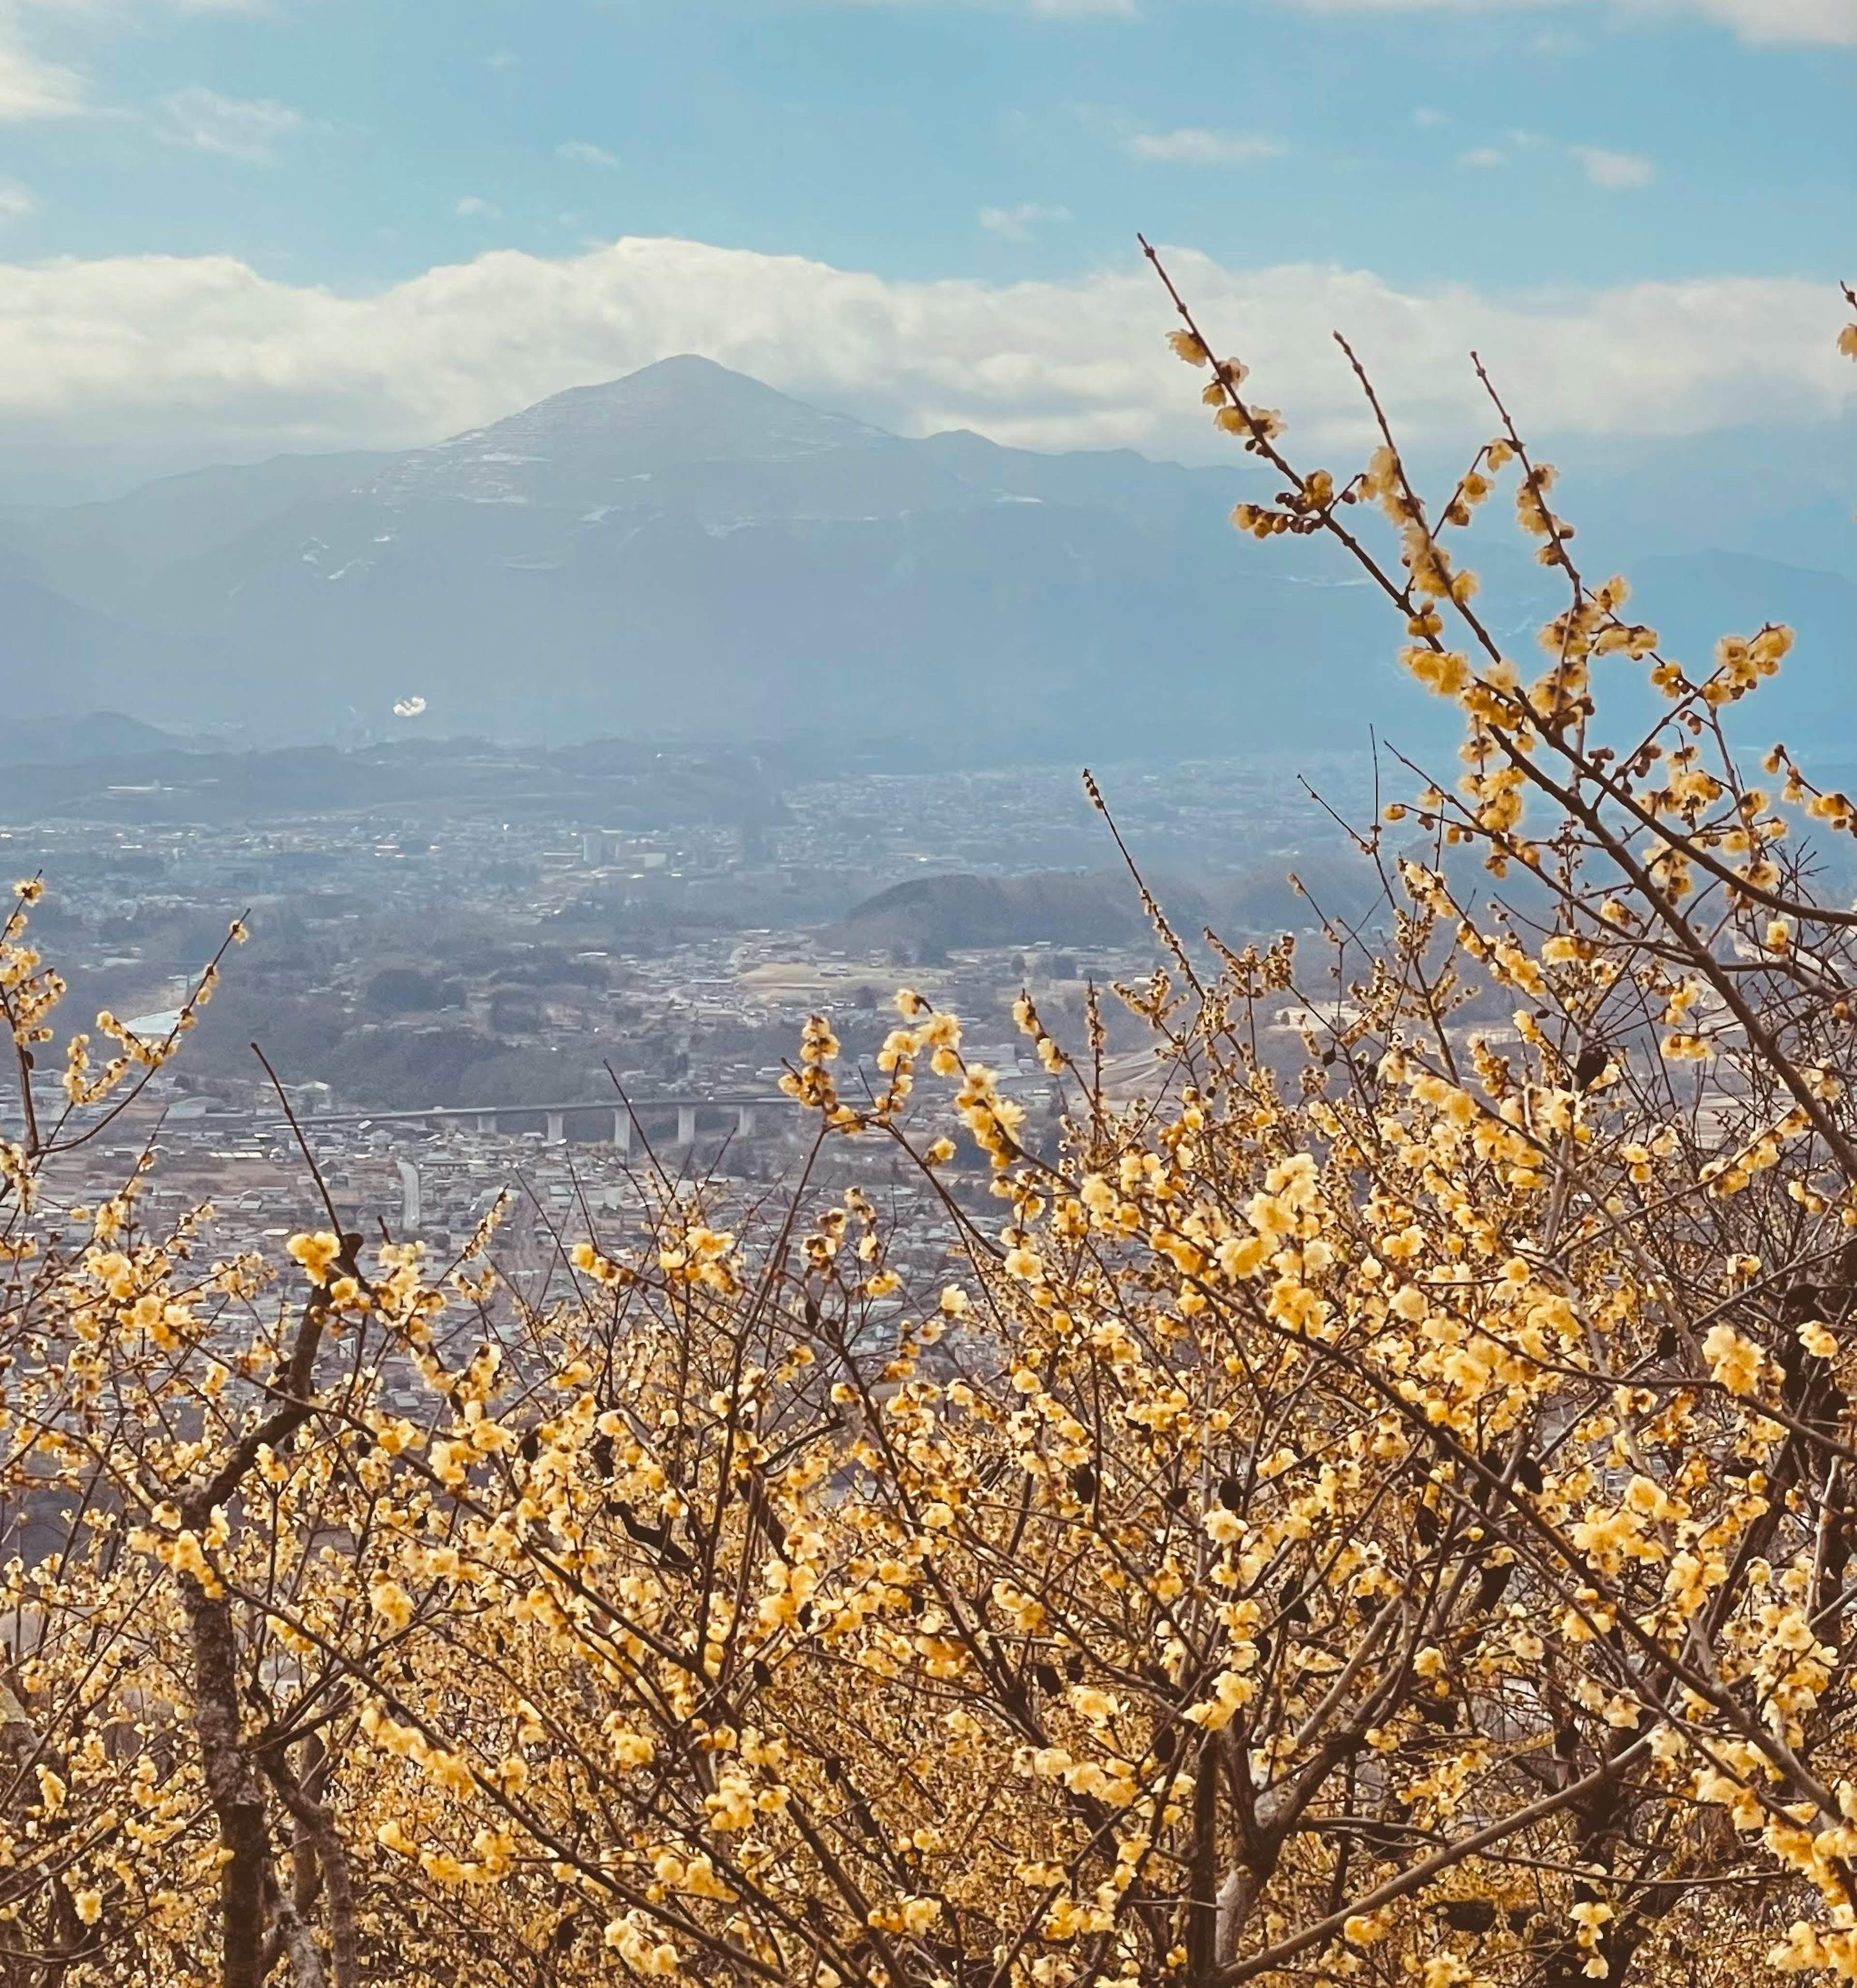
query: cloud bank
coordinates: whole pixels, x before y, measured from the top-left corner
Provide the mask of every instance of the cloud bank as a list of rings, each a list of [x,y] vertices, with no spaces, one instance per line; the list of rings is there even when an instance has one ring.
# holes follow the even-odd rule
[[[1294,3],[1312,12],[1494,13],[1575,4],[1595,5],[1625,19],[1693,16],[1727,27],[1751,42],[1857,46],[1857,0],[1294,0]]]
[[[170,467],[289,449],[403,446],[485,423],[557,390],[610,377],[672,353],[696,350],[795,394],[913,434],[964,426],[1034,448],[1120,446],[1202,460],[1227,452],[1197,406],[1194,380],[1163,350],[1172,318],[1153,277],[1136,266],[1055,282],[893,281],[815,262],[670,239],[631,238],[562,260],[503,250],[429,271],[371,296],[273,280],[232,258],[147,256],[0,268],[0,451],[34,463],[115,451]],[[1840,316],[1835,286],[1808,281],[1720,278],[1525,296],[1498,296],[1465,286],[1409,291],[1371,272],[1304,264],[1240,271],[1179,251],[1167,259],[1216,343],[1249,363],[1259,398],[1286,411],[1294,443],[1338,458],[1366,437],[1358,394],[1329,333],[1345,330],[1412,441],[1456,440],[1490,430],[1466,353],[1478,349],[1529,433],[1673,435],[1757,421],[1801,423],[1834,418],[1857,394],[1857,371],[1832,350]]]
[[[1312,12],[1513,13],[1576,5],[1627,19],[1697,18],[1726,27],[1751,42],[1857,46],[1857,0],[1282,0]],[[1135,15],[1140,11],[1136,0],[952,0],[952,4],[971,6],[1018,5],[1032,14],[1056,17]],[[947,5],[950,0],[846,0],[846,4]]]

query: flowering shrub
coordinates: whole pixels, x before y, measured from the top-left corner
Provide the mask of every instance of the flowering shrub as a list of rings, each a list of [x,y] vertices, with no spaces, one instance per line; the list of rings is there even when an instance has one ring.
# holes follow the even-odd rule
[[[986,1158],[1001,1225],[961,1222],[968,1268],[939,1296],[908,1290],[865,1196],[741,1236],[667,1193],[646,1247],[577,1244],[578,1303],[539,1314],[499,1278],[494,1215],[453,1265],[313,1226],[279,1265],[206,1259],[195,1219],[157,1232],[124,1192],[59,1229],[34,1212],[44,1165],[74,1137],[32,1070],[59,988],[25,942],[32,884],[5,927],[0,980],[27,1105],[0,1199],[10,1683],[0,1702],[0,1980],[33,1983],[685,1982],[978,1988],[1383,1982],[1444,1988],[1857,1978],[1856,1458],[1857,1124],[1851,1100],[1856,914],[1818,888],[1805,838],[1857,833],[1857,810],[1777,746],[1760,786],[1722,728],[1787,652],[1779,626],[1725,639],[1706,669],[1666,658],[1619,580],[1583,577],[1541,465],[1508,418],[1436,510],[1420,500],[1389,431],[1362,472],[1304,472],[1181,304],[1180,356],[1206,370],[1214,418],[1282,478],[1241,528],[1337,537],[1387,597],[1413,675],[1463,711],[1465,767],[1357,832],[1386,892],[1379,932],[1339,931],[1313,975],[1295,945],[1188,945],[1151,901],[1161,966],[1115,995],[1146,1021],[1159,1053],[1144,1097],[1106,1091],[1098,997],[1072,1044],[1021,1000],[1018,1023],[1070,1100],[1062,1149],[1036,1155],[996,1076],[964,1057],[959,1023],[906,992],[873,1097],[842,1090],[828,1022],[809,1024],[787,1082],[817,1138],[888,1145],[940,1183],[955,1144],[920,1131],[919,1078]],[[1454,537],[1501,482],[1568,594],[1532,674],[1503,653]],[[65,1094],[106,1107],[166,1054],[102,1022],[120,1052],[97,1070],[77,1039]],[[1608,676],[1636,668],[1663,700],[1653,729],[1620,742],[1602,729]],[[1286,1081],[1258,1045],[1287,1015],[1308,1057]],[[412,1378],[426,1407],[400,1415],[385,1390]]]

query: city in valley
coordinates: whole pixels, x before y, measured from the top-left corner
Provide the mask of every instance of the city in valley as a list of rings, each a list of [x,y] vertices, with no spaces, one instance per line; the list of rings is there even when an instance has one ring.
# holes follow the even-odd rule
[[[815,1125],[780,1088],[807,1016],[825,1014],[840,1040],[842,1087],[860,1095],[905,984],[961,1017],[966,1056],[993,1069],[1026,1111],[1028,1142],[1053,1149],[1067,1097],[1013,1024],[1012,1002],[1028,989],[1050,1026],[1080,1045],[1086,989],[1096,984],[1111,1026],[1110,1079],[1132,1095],[1152,1063],[1111,990],[1152,970],[1156,945],[1136,888],[1070,765],[903,773],[876,752],[833,769],[788,751],[711,754],[603,741],[550,752],[438,740],[255,752],[137,736],[133,747],[18,772],[0,806],[0,864],[46,881],[33,941],[69,982],[62,1026],[82,1029],[106,1010],[151,1043],[165,1038],[234,918],[250,931],[178,1050],[126,1109],[71,1113],[66,1132],[99,1128],[47,1168],[41,1205],[92,1205],[152,1156],[137,1197],[150,1222],[209,1203],[205,1242],[216,1255],[275,1250],[291,1232],[326,1224],[325,1188],[344,1227],[424,1244],[442,1266],[503,1199],[495,1256],[515,1288],[535,1303],[565,1286],[575,1240],[623,1244],[667,1184],[696,1185],[724,1213],[792,1195]],[[1136,762],[1098,769],[1118,827],[1187,931],[1212,923],[1227,938],[1314,924],[1362,886],[1307,787],[1277,765],[1235,757],[1160,767]],[[954,1219],[900,1149],[871,1139],[833,1144],[807,1179],[833,1193],[852,1178],[907,1218],[900,1269],[926,1290],[947,1266]],[[1366,762],[1335,754],[1312,767],[1335,804],[1364,804]],[[954,1126],[948,1087],[925,1081],[910,1120],[917,1147]],[[986,1208],[984,1161],[965,1147],[943,1181],[955,1202]],[[54,1071],[33,1079],[42,1121],[64,1108]],[[20,1100],[8,1073],[0,1116],[17,1124]]]

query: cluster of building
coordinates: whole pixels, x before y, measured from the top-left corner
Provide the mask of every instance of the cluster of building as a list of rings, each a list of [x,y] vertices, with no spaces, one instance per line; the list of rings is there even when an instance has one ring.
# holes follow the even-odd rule
[[[850,944],[840,921],[872,894],[914,877],[1104,867],[1104,833],[1069,768],[849,773],[762,786],[735,813],[716,779],[653,819],[640,802],[612,825],[569,779],[552,803],[543,761],[510,754],[503,788],[488,748],[451,796],[321,810],[301,800],[226,818],[211,796],[216,775],[106,786],[89,806],[0,824],[0,871],[47,878],[35,936],[72,982],[70,1027],[106,1006],[143,1035],[165,1033],[231,916],[245,916],[255,943],[228,960],[223,1002],[241,1002],[235,1030],[214,1010],[133,1105],[50,1168],[46,1209],[93,1204],[155,1151],[139,1194],[152,1222],[210,1201],[213,1251],[267,1250],[322,1219],[325,1195],[345,1225],[421,1242],[444,1263],[506,1195],[498,1249],[532,1301],[562,1288],[569,1242],[593,1231],[636,1232],[667,1183],[740,1208],[786,1193],[815,1129],[779,1087],[806,1016],[824,1012],[843,1041],[846,1093],[882,1087],[875,1062],[900,979],[965,1018],[969,1055],[995,1069],[1025,1107],[1030,1139],[1054,1141],[1065,1097],[1014,1032],[1011,1002],[1030,983],[1052,1020],[1076,1019],[1084,986],[1145,973],[1150,945],[1055,945],[1033,929],[1011,945],[951,947],[922,968]],[[1212,867],[1251,860],[1307,820],[1307,800],[1281,772],[1238,759],[1102,770],[1123,833],[1160,859]],[[947,1209],[888,1141],[838,1142],[809,1176],[818,1192],[839,1193],[848,1178],[895,1200],[916,1276],[941,1277],[957,1240]],[[950,1176],[983,1223],[998,1222],[975,1155]],[[922,1143],[952,1124],[942,1087],[925,1082],[918,1097]],[[244,1036],[255,1031],[274,1043],[282,1096],[256,1070]],[[17,1133],[20,1100],[0,1081],[0,1135]]]

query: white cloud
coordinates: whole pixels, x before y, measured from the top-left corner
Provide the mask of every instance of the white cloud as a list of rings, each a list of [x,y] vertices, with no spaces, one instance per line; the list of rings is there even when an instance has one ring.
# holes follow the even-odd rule
[[[1025,10],[1035,15],[1052,18],[1077,18],[1092,16],[1132,16],[1140,12],[1137,0],[1018,0]],[[997,0],[964,0],[964,4],[981,5],[997,4]],[[914,4],[914,0],[901,0],[901,4]],[[886,4],[895,4],[896,0],[886,0]]]
[[[1023,12],[1047,18],[1131,17],[1140,12],[1137,0],[837,0],[837,4],[897,8],[954,5],[971,11],[1005,11]]]
[[[361,296],[271,279],[231,257],[144,256],[0,267],[0,453],[17,462],[106,451],[165,466],[285,449],[412,444],[479,424],[567,387],[607,379],[675,351],[697,350],[786,390],[911,433],[964,426],[1031,448],[1133,446],[1162,455],[1224,458],[1229,446],[1210,431],[1193,379],[1162,345],[1173,320],[1154,279],[1137,265],[1049,282],[896,281],[809,261],[663,238],[629,238],[559,260],[501,250]],[[1261,398],[1286,411],[1293,447],[1339,468],[1369,441],[1357,390],[1328,333],[1345,328],[1413,445],[1483,436],[1490,418],[1465,355],[1478,349],[1529,434],[1697,433],[1728,422],[1812,422],[1835,416],[1857,395],[1857,373],[1833,349],[1842,309],[1834,286],[1797,279],[1717,278],[1504,296],[1460,286],[1406,289],[1371,272],[1312,264],[1233,269],[1181,251],[1168,264],[1219,348],[1246,358]]]
[[[163,12],[208,14],[258,14],[266,11],[270,0],[5,0],[5,11],[22,15],[31,12],[49,16],[136,17]]]
[[[1044,223],[1065,221],[1071,218],[1069,210],[1061,205],[1049,205],[1033,202],[1024,202],[1007,208],[992,206],[981,208],[977,217],[980,226],[1008,240],[1027,241],[1035,227]]]
[[[83,80],[72,70],[38,58],[15,42],[5,19],[0,17],[0,124],[76,115],[86,107]]]
[[[1589,5],[1628,19],[1670,19],[1690,15],[1726,26],[1750,42],[1857,46],[1857,0],[1294,0],[1294,3],[1316,12],[1453,12],[1464,13],[1513,12],[1553,5]]]
[[[1421,106],[1413,109],[1411,120],[1414,126],[1421,129],[1436,129],[1448,124],[1450,120],[1447,114],[1433,107]]]
[[[580,164],[609,170],[616,168],[621,162],[616,156],[598,145],[584,140],[573,140],[563,142],[556,147],[556,157],[564,161]]]
[[[1750,42],[1857,46],[1857,0],[1285,0],[1285,3],[1318,12],[1422,12],[1490,13],[1538,11],[1551,6],[1575,6],[1629,19],[1694,17],[1726,26]],[[1017,5],[1019,10],[1045,16],[1132,15],[1140,12],[1136,0],[842,0],[842,5],[955,5],[977,8]]]
[[[86,79],[82,73],[42,53],[35,45],[39,37],[25,26],[29,21],[88,20],[91,37],[140,15],[164,12],[197,14],[250,14],[262,11],[268,0],[0,0],[0,123],[77,114],[94,109]]]
[[[1652,161],[1640,154],[1583,145],[1574,145],[1568,147],[1571,155],[1579,162],[1587,179],[1595,185],[1610,190],[1634,190],[1648,187],[1656,180],[1656,170]]]
[[[1214,130],[1201,127],[1180,127],[1167,132],[1136,134],[1123,141],[1123,149],[1132,157],[1143,161],[1204,165],[1222,165],[1251,161],[1280,155],[1285,148],[1278,141],[1260,135]]]
[[[35,211],[36,204],[29,191],[15,181],[0,180],[0,225],[27,218]]]
[[[1857,46],[1857,0],[1686,0],[1686,3],[1702,15],[1731,27],[1751,42],[1789,42]],[[1634,0],[1638,6],[1682,5],[1686,0]]]
[[[501,210],[494,203],[478,195],[464,195],[455,203],[454,213],[461,218],[491,220],[501,218]]]
[[[164,134],[194,149],[255,164],[275,164],[280,145],[306,128],[309,121],[294,106],[272,100],[239,100],[196,83],[160,100]]]
[[[1488,170],[1500,167],[1506,163],[1506,155],[1498,147],[1484,146],[1468,150],[1460,155],[1457,162],[1460,167],[1477,170]]]

